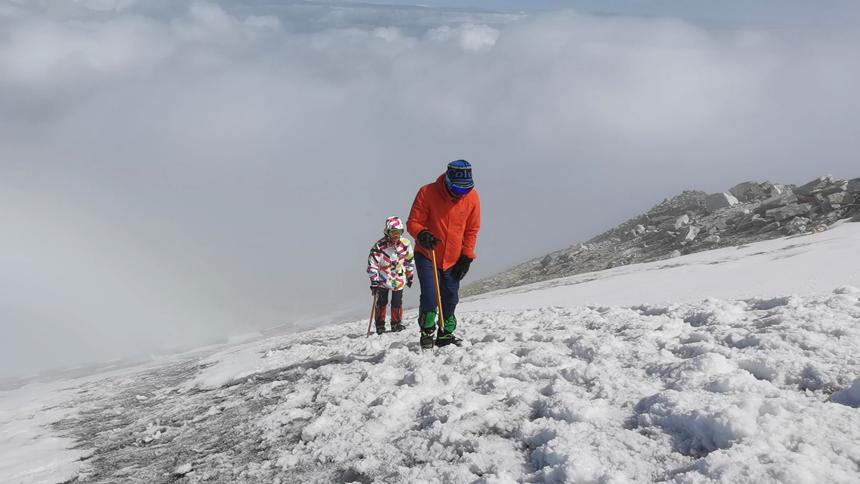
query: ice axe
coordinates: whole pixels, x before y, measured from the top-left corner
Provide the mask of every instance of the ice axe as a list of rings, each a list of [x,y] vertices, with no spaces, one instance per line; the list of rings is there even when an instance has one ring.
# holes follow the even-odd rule
[[[375,314],[377,303],[378,298],[378,294],[375,290],[374,293],[372,308],[371,311],[370,320],[368,326],[366,337],[369,337],[371,334],[371,329],[373,322]]]
[[[434,278],[437,296],[438,316],[438,326],[440,331],[444,333],[444,328],[443,324],[444,318],[442,307],[442,303],[439,279],[437,263],[435,252],[435,249],[431,249],[433,268]]]

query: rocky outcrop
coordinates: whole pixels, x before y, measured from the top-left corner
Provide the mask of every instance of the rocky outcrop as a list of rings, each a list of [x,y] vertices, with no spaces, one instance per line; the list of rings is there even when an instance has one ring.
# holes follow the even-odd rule
[[[821,231],[840,220],[860,221],[860,178],[841,180],[825,175],[800,186],[748,181],[737,185],[726,192],[711,194],[699,191],[686,191],[675,197],[665,200],[650,210],[588,241],[525,263],[492,277],[480,281],[464,288],[463,295],[471,295],[559,277],[600,270],[628,264],[660,260],[719,247],[734,246],[767,239]]]

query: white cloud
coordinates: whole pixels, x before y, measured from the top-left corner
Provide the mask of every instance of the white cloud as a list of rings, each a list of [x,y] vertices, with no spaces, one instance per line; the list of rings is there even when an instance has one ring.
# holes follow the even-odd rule
[[[109,12],[117,12],[129,9],[137,4],[139,0],[72,0],[72,3],[79,5],[91,10]]]
[[[517,16],[422,9],[318,5],[301,2],[272,5],[196,3],[178,10],[173,1],[95,5],[25,4],[0,11],[0,222],[14,240],[0,254],[8,263],[0,279],[3,325],[32,342],[43,337],[32,328],[52,328],[57,335],[81,331],[81,351],[45,336],[45,346],[66,359],[137,349],[144,334],[150,347],[261,327],[367,303],[362,265],[388,214],[406,215],[417,187],[435,178],[449,159],[464,157],[475,162],[476,177],[486,206],[475,276],[587,237],[683,187],[722,189],[736,180],[768,177],[793,182],[825,172],[855,176],[860,108],[852,83],[860,73],[855,34],[821,30],[710,29],[677,20],[590,16],[567,12]],[[17,357],[6,368],[41,364],[22,353]]]
[[[9,29],[7,40],[0,48],[0,78],[24,86],[43,83],[60,84],[71,81],[80,76],[91,76],[98,80],[102,77],[132,71],[142,66],[150,66],[166,58],[170,53],[171,46],[162,40],[163,29],[150,21],[129,17],[106,23],[87,22],[70,24],[51,21],[27,20]]]
[[[455,28],[446,25],[430,30],[427,37],[433,41],[438,42],[447,42],[453,40],[459,42],[460,47],[465,51],[480,51],[487,50],[493,47],[498,39],[500,34],[498,30],[487,25],[464,24]]]
[[[463,25],[460,40],[461,45],[464,50],[477,51],[486,50],[490,48],[494,45],[500,35],[499,31],[486,25]]]

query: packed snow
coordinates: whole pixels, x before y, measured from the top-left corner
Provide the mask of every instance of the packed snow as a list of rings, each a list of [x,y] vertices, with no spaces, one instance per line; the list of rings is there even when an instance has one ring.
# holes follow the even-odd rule
[[[81,482],[653,482],[729,482],[860,483],[860,288],[860,224],[843,224],[825,233],[770,241],[567,278],[484,295],[463,302],[459,313],[465,346],[420,351],[415,330],[365,338],[366,320],[222,348],[202,357],[178,359],[167,364],[61,383],[51,388],[29,386],[0,393],[0,482],[61,482],[76,477]]]
[[[86,456],[88,452],[76,448],[75,439],[61,436],[51,428],[52,424],[67,418],[74,412],[74,407],[68,403],[73,398],[63,389],[66,385],[59,383],[53,384],[33,384],[21,390],[12,392],[0,392],[0,482],[32,482],[41,483],[64,482],[77,475],[80,459]]]

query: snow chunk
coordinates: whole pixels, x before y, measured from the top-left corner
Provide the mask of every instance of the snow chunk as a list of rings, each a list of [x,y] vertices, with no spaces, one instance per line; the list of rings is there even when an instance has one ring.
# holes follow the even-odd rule
[[[192,388],[209,389],[221,387],[258,374],[291,366],[298,365],[331,355],[331,351],[316,345],[297,344],[285,349],[262,349],[250,344],[245,346],[228,350],[214,355],[202,363],[212,365],[202,370],[196,377],[183,387],[187,390]]]
[[[692,310],[684,319],[684,321],[694,327],[697,327],[716,324],[733,324],[745,316],[747,308],[744,303],[725,301],[710,299]]]
[[[852,286],[843,286],[838,288],[833,291],[834,294],[843,295],[860,295],[860,288]]]
[[[860,408],[860,378],[856,378],[850,388],[848,388],[837,392],[832,395],[831,401],[855,408]]]
[[[75,479],[81,466],[81,460],[92,453],[88,450],[82,450],[75,440],[57,435],[52,431],[52,424],[75,414],[75,409],[68,403],[75,396],[64,388],[70,383],[61,381],[54,384],[31,384],[12,391],[0,391],[0,482],[8,483],[31,482],[66,482]]]
[[[183,476],[189,473],[193,470],[192,464],[191,463],[187,463],[177,467],[174,471],[174,475],[179,476]]]
[[[743,402],[741,406],[726,404],[722,399],[710,397],[705,394],[694,395],[673,391],[667,391],[645,399],[636,407],[640,412],[638,421],[640,425],[648,426],[655,425],[669,433],[677,450],[685,455],[702,456],[719,449],[727,449],[741,439],[755,435],[758,430],[757,420],[759,403],[753,398]]]

